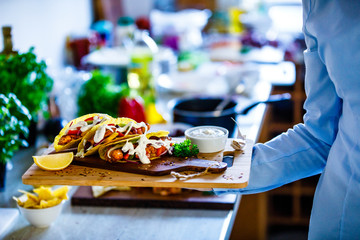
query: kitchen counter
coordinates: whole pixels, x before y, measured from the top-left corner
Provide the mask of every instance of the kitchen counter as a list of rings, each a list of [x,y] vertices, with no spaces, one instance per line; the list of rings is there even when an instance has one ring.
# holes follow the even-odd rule
[[[230,226],[234,211],[232,210],[214,210],[144,208],[102,207],[72,206],[69,199],[65,203],[61,214],[51,227],[42,229],[33,227],[21,216],[9,218],[8,227],[3,233],[0,233],[0,239],[224,239]],[[32,186],[28,186],[21,183],[21,176],[33,162],[31,157],[36,151],[36,147],[20,150],[11,161],[13,168],[7,172],[7,180],[5,192],[0,192],[0,210],[1,218],[5,217],[3,209],[16,211],[16,202],[12,200],[12,196],[20,196],[18,189],[28,190],[32,190]],[[69,193],[69,198],[75,192],[78,187],[73,186]]]
[[[71,206],[69,200],[65,205],[61,214],[51,227],[43,229],[33,227],[26,222],[24,218],[19,217],[11,229],[4,237],[4,239],[150,239],[223,239],[227,229],[233,211],[186,210],[165,209],[129,208],[107,207],[77,207]]]
[[[69,200],[65,202],[61,215],[51,227],[43,229],[32,227],[22,216],[12,217],[13,221],[3,233],[0,232],[0,238],[7,239],[205,239],[209,240],[214,239],[228,239],[233,225],[235,216],[240,202],[241,197],[239,194],[233,210],[212,210],[145,208],[99,207],[72,206]],[[4,192],[0,192],[0,216],[2,208],[11,209],[16,210],[16,202],[12,200],[12,196],[20,196],[18,189],[31,190],[33,187],[22,184],[21,177],[26,170],[33,164],[32,156],[36,151],[36,146],[18,151],[11,162],[12,169],[7,172],[7,177],[6,188]],[[256,141],[259,136],[262,122],[266,108],[265,104],[260,104],[244,116],[239,116],[238,119],[242,133],[248,138]],[[262,83],[257,86],[258,99],[265,98],[269,95],[271,87],[268,83]],[[76,191],[77,187],[72,187],[69,193],[69,198]]]

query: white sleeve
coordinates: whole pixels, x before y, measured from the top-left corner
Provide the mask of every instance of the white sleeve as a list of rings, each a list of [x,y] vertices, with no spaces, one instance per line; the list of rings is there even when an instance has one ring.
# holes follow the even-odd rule
[[[243,189],[214,189],[216,193],[226,192],[255,193],[266,191],[300,179],[321,173],[325,165],[331,146],[335,139],[338,129],[338,124],[342,109],[342,101],[337,95],[334,84],[329,77],[325,66],[320,57],[316,48],[309,51],[304,51],[305,63],[307,67],[305,79],[305,89],[307,96],[304,106],[306,113],[304,116],[304,124],[298,124],[293,128],[264,144],[256,144],[253,149],[252,164],[250,174],[249,185]]]

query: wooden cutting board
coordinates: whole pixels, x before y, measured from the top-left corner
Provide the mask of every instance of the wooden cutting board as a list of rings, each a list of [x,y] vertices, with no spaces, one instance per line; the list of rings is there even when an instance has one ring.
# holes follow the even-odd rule
[[[172,171],[180,172],[185,171],[194,171],[199,172],[203,171],[209,167],[208,171],[214,173],[220,173],[225,171],[227,167],[227,163],[201,159],[195,158],[188,158],[186,159],[177,157],[169,156],[165,156],[160,159],[152,160],[150,164],[132,163],[110,163],[100,159],[98,155],[93,155],[88,157],[82,158],[75,157],[72,164],[82,166],[117,171],[133,173],[146,175],[155,176],[169,175]]]
[[[185,189],[179,194],[164,196],[158,194],[154,194],[151,188],[142,187],[138,188],[133,188],[129,191],[110,191],[97,198],[93,197],[91,186],[80,186],[71,198],[71,205],[88,206],[101,206],[124,207],[133,207],[156,208],[166,208],[189,209],[202,209],[225,210],[232,210],[237,198],[237,194],[232,194],[214,195],[209,192],[204,192],[193,190]]]
[[[163,175],[157,176],[131,173],[97,168],[90,166],[83,166],[72,164],[65,169],[58,171],[46,171],[39,168],[34,164],[26,171],[22,178],[24,184],[35,185],[64,185],[87,186],[119,186],[142,187],[170,187],[193,188],[241,188],[246,187],[249,178],[253,141],[247,140],[244,152],[235,151],[230,145],[232,139],[228,139],[225,150],[220,152],[204,154],[198,154],[198,158],[205,161],[215,161],[222,165],[224,155],[231,155],[233,159],[232,167],[227,167],[225,171],[220,173],[213,173],[185,180],[179,180],[170,175]],[[186,174],[189,172],[181,172]]]

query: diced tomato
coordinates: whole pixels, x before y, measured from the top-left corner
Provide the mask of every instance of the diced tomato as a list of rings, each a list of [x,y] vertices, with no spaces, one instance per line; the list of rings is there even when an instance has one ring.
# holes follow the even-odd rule
[[[115,126],[115,124],[106,124],[109,126]]]
[[[73,130],[69,130],[67,134],[70,135],[78,135],[80,133],[80,129],[75,129]]]
[[[123,158],[126,160],[129,158],[129,153],[126,153]]]
[[[93,121],[93,118],[95,117],[91,117],[84,120],[84,121],[88,122],[89,121]]]
[[[119,132],[118,133],[118,137],[123,137],[125,135],[123,133]]]
[[[156,156],[160,156],[161,152],[161,148],[158,148],[156,151]]]
[[[156,152],[156,156],[160,156],[166,151],[166,147],[162,146],[159,148],[157,148]]]

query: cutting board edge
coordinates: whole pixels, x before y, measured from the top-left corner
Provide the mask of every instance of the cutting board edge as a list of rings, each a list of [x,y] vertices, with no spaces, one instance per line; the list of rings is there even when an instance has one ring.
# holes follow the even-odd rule
[[[73,180],[71,185],[68,182],[68,180],[40,179],[35,180],[27,178],[22,178],[23,184],[28,185],[60,185],[83,186],[117,186],[140,187],[171,187],[194,188],[221,188],[238,189],[245,188],[248,184],[248,182],[234,183],[229,183],[199,182],[187,182],[183,181],[171,182],[155,182],[147,181],[143,182],[133,181],[134,182],[126,181],[122,181],[124,182],[119,181],[115,182],[109,181],[104,181],[102,182],[85,180],[87,181],[77,180]]]

